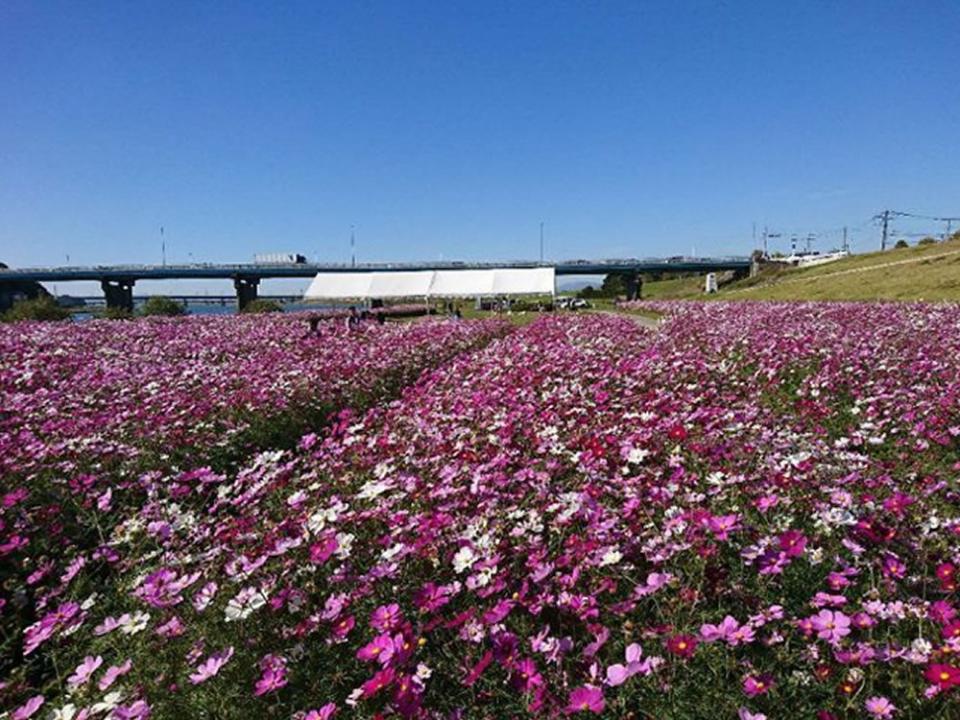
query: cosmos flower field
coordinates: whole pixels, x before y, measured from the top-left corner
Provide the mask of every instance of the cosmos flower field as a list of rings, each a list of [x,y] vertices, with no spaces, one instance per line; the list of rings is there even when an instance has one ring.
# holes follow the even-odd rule
[[[289,317],[211,318],[60,325],[20,324],[0,328],[0,706],[9,718],[513,718],[921,718],[960,718],[960,628],[956,577],[960,539],[960,306],[859,304],[642,303],[665,317],[654,330],[625,315],[548,316],[519,329],[494,321],[372,325],[352,334],[330,323],[319,338],[303,338],[303,322]]]

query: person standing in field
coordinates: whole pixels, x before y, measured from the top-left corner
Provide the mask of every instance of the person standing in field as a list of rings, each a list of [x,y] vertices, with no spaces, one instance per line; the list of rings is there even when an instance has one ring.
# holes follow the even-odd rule
[[[352,331],[358,328],[360,323],[360,319],[355,306],[351,306],[349,310],[349,314],[346,319],[346,327],[348,331]]]

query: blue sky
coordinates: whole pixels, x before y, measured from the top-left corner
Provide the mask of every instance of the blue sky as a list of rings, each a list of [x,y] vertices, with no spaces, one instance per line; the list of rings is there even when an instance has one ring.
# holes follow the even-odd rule
[[[350,226],[355,225],[360,260],[535,258],[540,220],[545,221],[547,258],[748,253],[754,224],[797,233],[819,232],[821,250],[838,243],[840,226],[849,225],[855,250],[877,247],[878,231],[868,218],[885,207],[936,215],[960,213],[960,47],[953,32],[960,24],[960,2],[379,2],[305,3],[51,2],[5,0],[0,15],[0,260],[15,265],[160,261],[160,225],[166,228],[168,260],[244,261],[261,251],[298,251],[324,260],[348,260]],[[930,224],[900,224],[902,232],[924,232]]]

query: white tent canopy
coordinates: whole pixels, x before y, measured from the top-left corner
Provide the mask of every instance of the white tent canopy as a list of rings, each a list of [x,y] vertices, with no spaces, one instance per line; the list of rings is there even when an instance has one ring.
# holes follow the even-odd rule
[[[555,294],[555,270],[550,268],[469,270],[435,270],[393,272],[389,271],[356,273],[344,272],[323,272],[316,275],[303,298],[308,300],[395,298],[431,298]]]
[[[372,272],[367,298],[391,298],[424,297],[429,296],[432,277],[432,272],[413,271],[415,272]]]
[[[497,271],[485,270],[445,270],[443,271],[435,271],[431,286],[431,294],[436,297],[456,297],[489,296],[493,294],[493,273]]]
[[[371,280],[371,273],[318,273],[313,280],[304,295],[304,299],[326,300],[364,298],[368,296]]]

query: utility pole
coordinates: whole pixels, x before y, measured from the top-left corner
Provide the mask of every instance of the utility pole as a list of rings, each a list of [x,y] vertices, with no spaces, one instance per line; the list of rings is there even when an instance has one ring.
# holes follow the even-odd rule
[[[843,252],[848,252],[848,230],[847,226],[843,226],[843,243],[842,248]]]
[[[946,228],[943,240],[946,241],[950,239],[952,232],[952,223],[955,221],[960,221],[960,218],[952,217],[939,218],[939,220],[946,223]]]
[[[762,235],[763,247],[763,254],[765,258],[769,256],[768,253],[768,229],[766,224],[763,229]]]
[[[351,252],[351,267],[356,267],[355,241],[355,235],[354,226],[351,224],[350,244]]]
[[[166,267],[166,255],[165,242],[164,227],[160,225],[160,231],[162,246],[162,263],[163,267]]]
[[[544,223],[542,220],[539,227],[540,232],[539,237],[539,259],[541,266],[544,261]]]
[[[884,210],[878,217],[882,222],[882,230],[881,249],[882,251],[886,250],[887,242],[888,238],[889,222],[891,214],[890,210]]]

